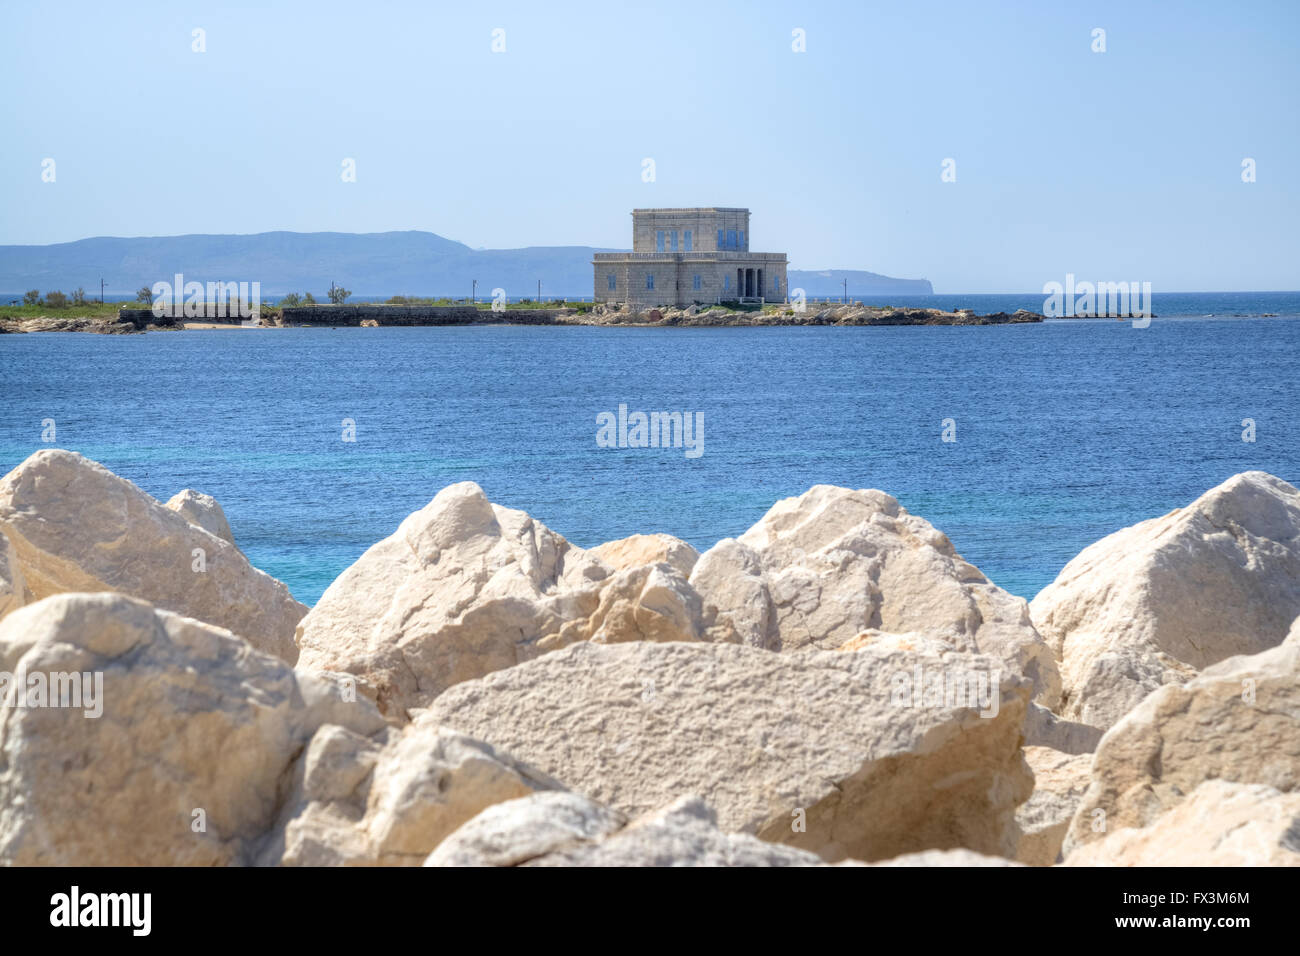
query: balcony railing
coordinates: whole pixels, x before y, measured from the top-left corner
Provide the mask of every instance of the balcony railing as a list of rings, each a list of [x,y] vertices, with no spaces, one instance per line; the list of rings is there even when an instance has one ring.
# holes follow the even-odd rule
[[[671,257],[686,260],[697,257],[712,260],[759,260],[779,262],[786,261],[787,257],[785,253],[765,253],[727,250],[722,251],[696,250],[689,252],[636,252],[594,253],[594,261],[607,261],[629,259],[660,259]]]

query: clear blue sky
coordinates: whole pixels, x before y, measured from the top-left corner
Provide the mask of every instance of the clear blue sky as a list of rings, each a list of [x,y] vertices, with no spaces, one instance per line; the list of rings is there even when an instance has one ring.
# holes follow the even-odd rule
[[[0,24],[0,243],[52,243],[88,237],[252,232],[429,230],[479,248],[577,244],[628,247],[633,206],[740,205],[752,209],[752,249],[788,252],[793,268],[853,268],[933,280],[936,292],[1033,292],[1069,271],[1086,279],[1151,281],[1156,291],[1300,289],[1300,2],[942,3],[783,2],[527,3],[35,3],[5,0]],[[1240,181],[1244,157],[1257,160],[1257,182]],[[357,182],[340,181],[343,158],[356,159]],[[956,160],[956,183],[940,182],[943,159]],[[807,53],[791,52],[793,29],[806,30]],[[1093,53],[1091,31],[1106,29],[1106,53]],[[491,31],[505,29],[506,53],[493,54]],[[191,52],[194,28],[206,30],[206,53]],[[56,160],[56,182],[40,181],[44,158]],[[656,160],[656,182],[641,181],[645,157]]]

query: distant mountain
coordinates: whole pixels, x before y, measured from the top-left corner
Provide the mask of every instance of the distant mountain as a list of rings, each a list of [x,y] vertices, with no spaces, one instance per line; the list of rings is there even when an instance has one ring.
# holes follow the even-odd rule
[[[272,232],[248,235],[194,235],[135,238],[100,237],[43,246],[0,245],[0,290],[11,293],[32,289],[70,291],[78,287],[98,293],[101,276],[109,294],[127,294],[180,272],[190,281],[260,281],[263,298],[310,290],[319,300],[333,281],[359,296],[420,295],[467,296],[476,278],[478,295],[489,296],[493,288],[502,287],[511,298],[535,295],[539,278],[544,296],[561,294],[591,296],[593,289],[592,253],[619,250],[580,246],[534,247],[503,250],[477,250],[429,232],[403,231],[365,234]],[[804,288],[809,296],[840,295],[843,277],[849,277],[849,295],[931,292],[928,280],[900,280],[860,271],[794,272],[788,273],[791,288]]]
[[[926,279],[899,279],[859,270],[788,270],[788,284],[791,289],[803,288],[807,297],[839,297],[845,292],[844,280],[847,279],[847,292],[850,297],[890,294],[905,295],[926,295],[933,294],[931,283]]]

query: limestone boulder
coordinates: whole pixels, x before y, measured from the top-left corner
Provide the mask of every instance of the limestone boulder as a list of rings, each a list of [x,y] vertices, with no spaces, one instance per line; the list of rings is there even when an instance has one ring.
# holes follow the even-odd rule
[[[6,535],[0,532],[0,619],[27,603],[27,590],[21,567],[14,549]]]
[[[1026,718],[1024,733],[1026,746],[1038,746],[1048,748],[1069,755],[1090,754],[1094,752],[1103,734],[1100,729],[1086,724],[1062,719],[1041,706],[1031,703]]]
[[[701,600],[686,579],[668,563],[659,563],[619,571],[605,579],[599,589],[599,601],[592,614],[563,623],[557,632],[542,638],[536,646],[539,651],[550,651],[578,641],[613,643],[628,641],[693,641],[703,639]]]
[[[1080,552],[1031,603],[1031,618],[1060,660],[1064,691],[1062,716],[1106,729],[1157,688],[1189,680],[1198,671],[1234,655],[1254,654],[1281,643],[1300,610],[1300,491],[1283,480],[1256,470],[1234,476],[1185,507],[1111,534]]]
[[[753,549],[729,537],[719,542],[700,557],[690,575],[690,583],[702,599],[702,622],[708,641],[734,643],[776,651],[782,647],[776,607],[760,557]]]
[[[867,630],[894,632],[923,631],[940,635],[956,650],[993,656],[1033,682],[1036,701],[1052,709],[1059,701],[1060,683],[1056,660],[1030,621],[1026,602],[998,588],[957,553],[946,536],[883,492],[817,485],[799,497],[778,501],[758,523],[737,539],[727,539],[702,555],[690,578],[703,601],[706,633],[710,641],[731,640],[782,651],[810,648],[833,650]]]
[[[298,658],[293,632],[308,608],[293,599],[285,585],[252,566],[232,543],[205,530],[127,481],[77,453],[51,449],[37,452],[0,480],[0,533],[8,537],[32,600],[70,592],[116,591],[138,597],[158,607],[228,629],[251,642],[256,647],[292,663]]]
[[[1100,732],[1112,726],[1153,691],[1167,684],[1183,683],[1194,678],[1198,672],[1196,668],[1153,648],[1126,647],[1100,653],[1093,658],[1069,697],[1063,712],[1076,716],[1083,725],[1094,727]]]
[[[322,724],[336,724],[358,734],[376,733],[385,723],[369,703],[347,703],[334,684],[295,670],[225,630],[155,608],[142,601],[119,594],[59,594],[14,611],[0,623],[0,687],[10,705],[0,712],[0,863],[16,865],[134,866],[139,865],[232,865],[252,862],[276,816],[282,783],[303,747]]]
[[[1065,862],[1066,866],[1126,866],[1185,867],[1300,866],[1300,793],[1279,791],[1266,785],[1234,783],[1223,780],[1208,780],[1199,784],[1189,796],[1145,828],[1121,828],[1072,852]]]
[[[620,571],[647,565],[666,563],[675,569],[684,577],[689,577],[700,555],[692,545],[671,535],[658,533],[654,534],[638,534],[602,544],[590,549],[590,553],[616,571]]]
[[[1090,785],[1091,754],[1070,755],[1045,747],[1026,746],[1024,750],[1026,761],[1035,775],[1034,791],[1029,799],[1016,809],[1016,821],[1019,832],[1015,859],[1027,865],[1050,866],[1059,862],[1064,838],[1081,799]]]
[[[450,834],[487,807],[534,793],[560,789],[558,783],[481,742],[428,721],[416,721],[400,729],[389,728],[380,735],[364,736],[338,726],[325,726],[313,737],[296,769],[292,796],[258,862],[269,865],[322,866],[418,866]]]
[[[600,644],[586,642],[445,690],[423,716],[484,741],[631,819],[666,805],[683,794],[698,794],[716,812],[719,828],[806,850],[827,859],[879,859],[924,849],[962,847],[1006,857],[1015,851],[1014,807],[1029,797],[1033,778],[1021,754],[1021,734],[1031,686],[993,659],[949,651],[942,655],[868,647],[849,653],[776,654],[742,645],[699,642]]]
[[[719,831],[715,814],[699,797],[687,796],[629,822],[620,814],[576,794],[551,792],[494,805],[457,830],[428,857],[425,866],[518,866],[643,867],[713,866],[752,867],[825,865],[812,853],[763,841],[749,834]]]
[[[579,641],[614,642],[630,640],[669,641],[699,640],[702,636],[700,601],[681,573],[667,562],[616,569],[521,512],[493,505],[475,483],[465,482],[444,488],[426,507],[406,518],[393,535],[373,546],[331,585],[297,630],[301,667],[352,674],[385,714],[396,720],[408,720],[411,709],[425,706],[447,688]]]
[[[169,500],[164,506],[180,514],[193,524],[234,545],[235,541],[223,509],[216,499],[211,496],[189,489],[184,489]]]
[[[624,816],[586,797],[563,790],[552,790],[498,803],[482,811],[451,834],[425,860],[424,865],[439,867],[474,866],[510,866],[525,865],[554,851],[601,840],[622,830],[628,822]]]
[[[1142,829],[1176,807],[1203,782],[1211,780],[1264,785],[1285,793],[1300,791],[1300,642],[1289,641],[1257,655],[1233,657],[1209,667],[1188,684],[1168,684],[1153,692],[1106,733],[1099,744],[1091,768],[1091,782],[1072,821],[1064,847],[1067,861],[1076,848],[1123,828]]]
[[[991,856],[957,848],[956,850],[932,850],[899,856],[892,859],[871,864],[872,866],[895,867],[1018,867],[1024,864],[1002,857]]]

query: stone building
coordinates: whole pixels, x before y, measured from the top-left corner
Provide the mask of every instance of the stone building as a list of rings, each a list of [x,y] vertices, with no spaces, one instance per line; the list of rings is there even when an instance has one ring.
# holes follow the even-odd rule
[[[786,254],[749,252],[749,210],[742,208],[685,208],[633,209],[633,252],[594,253],[595,300],[638,307],[679,306],[735,301],[744,303],[785,302],[788,290],[786,284],[787,260]]]

